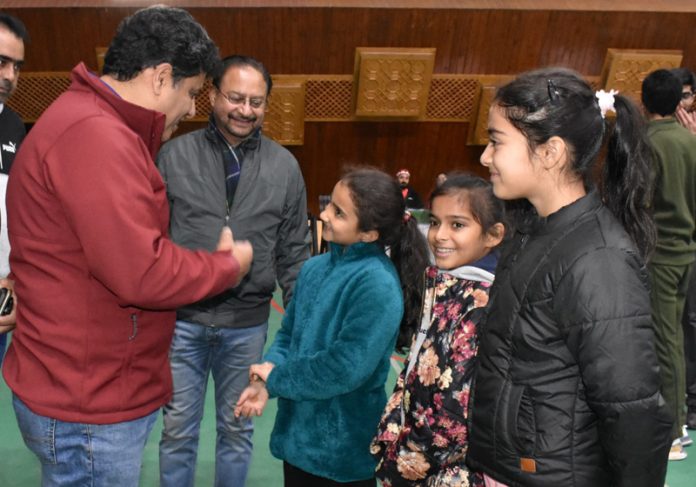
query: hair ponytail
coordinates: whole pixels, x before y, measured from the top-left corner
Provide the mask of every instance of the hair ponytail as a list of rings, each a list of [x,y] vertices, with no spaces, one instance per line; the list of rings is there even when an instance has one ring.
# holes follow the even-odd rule
[[[616,116],[613,128],[610,132],[607,144],[607,156],[602,173],[601,190],[604,203],[619,220],[636,245],[642,257],[646,260],[656,244],[656,230],[650,209],[654,186],[653,154],[647,139],[643,117],[633,103],[624,96],[616,95],[614,105]]]
[[[400,280],[404,302],[404,311],[397,343],[397,350],[402,350],[410,345],[409,341],[413,332],[418,328],[419,323],[425,269],[430,262],[426,240],[418,228],[416,220],[405,212],[405,203],[398,183],[395,178],[377,169],[371,168],[354,168],[347,171],[341,179],[348,187],[358,215],[358,226],[361,231],[378,230],[379,238],[377,242],[390,250],[390,257],[395,266]]]
[[[391,246],[390,257],[396,268],[400,279],[404,302],[404,313],[396,345],[396,349],[401,352],[410,346],[410,340],[418,328],[423,297],[424,283],[424,272],[429,263],[429,257],[426,240],[418,227],[417,221],[411,216],[406,216],[400,238],[395,244]]]

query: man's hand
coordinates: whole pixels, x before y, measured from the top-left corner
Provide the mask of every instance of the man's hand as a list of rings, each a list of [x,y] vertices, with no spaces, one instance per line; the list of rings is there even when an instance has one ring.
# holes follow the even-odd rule
[[[232,232],[230,228],[225,226],[221,233],[216,251],[229,251],[239,264],[240,267],[238,279],[234,286],[239,284],[244,277],[249,272],[253,258],[253,249],[251,245],[248,241],[234,241]]]
[[[12,297],[14,301],[13,307],[11,313],[7,315],[0,316],[0,334],[6,333],[14,329],[16,325],[16,311],[18,302],[16,294],[14,292],[14,281],[6,278],[0,278],[0,286],[9,289],[12,294]]]
[[[696,135],[696,112],[690,112],[685,109],[679,104],[676,111],[676,117],[680,124],[689,130],[692,134]]]
[[[257,417],[261,415],[267,403],[269,396],[268,392],[263,382],[257,380],[251,382],[249,386],[243,391],[234,410],[235,417],[243,416],[248,418],[253,415]]]

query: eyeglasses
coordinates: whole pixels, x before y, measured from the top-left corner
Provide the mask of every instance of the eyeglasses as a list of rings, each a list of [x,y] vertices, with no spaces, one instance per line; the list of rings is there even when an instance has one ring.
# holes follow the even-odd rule
[[[687,99],[693,97],[696,93],[693,91],[685,91],[681,93],[681,99]]]
[[[266,101],[266,97],[247,97],[242,95],[234,94],[226,94],[218,89],[218,91],[222,97],[226,99],[231,105],[238,106],[243,106],[247,104],[247,102],[252,109],[260,109],[265,105]]]

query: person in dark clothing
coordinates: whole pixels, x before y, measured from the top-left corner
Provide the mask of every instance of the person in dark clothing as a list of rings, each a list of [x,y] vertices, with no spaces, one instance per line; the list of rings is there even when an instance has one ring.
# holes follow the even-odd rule
[[[402,194],[407,208],[419,209],[424,207],[422,200],[416,191],[409,185],[410,177],[410,172],[406,169],[400,169],[396,174],[397,179],[401,188]]]
[[[0,216],[0,277],[0,286],[12,290],[14,282],[7,278],[9,271],[9,241],[7,231],[7,213],[5,203],[5,196],[10,169],[20,145],[26,134],[25,126],[20,117],[5,104],[16,89],[21,69],[24,63],[25,44],[28,40],[28,34],[24,25],[18,18],[0,12]],[[2,364],[7,338],[7,333],[15,327],[15,312],[8,315],[0,316],[0,364]]]
[[[681,460],[687,456],[682,443],[682,428],[685,420],[684,405],[685,390],[684,339],[681,321],[691,269],[696,253],[696,241],[693,236],[696,229],[696,138],[675,119],[675,112],[681,100],[682,82],[667,70],[661,69],[650,73],[642,83],[642,98],[649,120],[647,133],[655,155],[656,185],[652,206],[657,230],[657,244],[649,263],[651,286],[651,303],[662,386],[662,393],[675,418],[672,434],[674,442],[670,455],[670,460]]]
[[[645,259],[654,246],[655,232],[648,206],[650,200],[652,160],[641,115],[629,99],[613,92],[596,94],[578,73],[562,68],[549,68],[525,73],[498,90],[489,113],[489,141],[480,162],[489,169],[495,194],[517,209],[512,225],[516,230],[499,261],[480,340],[479,361],[471,405],[472,419],[468,463],[485,474],[487,485],[603,487],[663,487],[673,420],[660,394],[660,379],[652,326]],[[592,181],[594,163],[607,137],[605,172],[598,188]],[[617,113],[614,120],[604,118],[608,108]]]
[[[271,76],[262,63],[250,57],[235,55],[224,58],[220,71],[214,77],[210,98],[212,111],[208,127],[179,137],[164,146],[157,159],[158,166],[166,183],[171,215],[171,235],[174,242],[189,248],[214,248],[221,228],[229,225],[236,238],[248,239],[254,246],[253,267],[240,286],[209,299],[179,309],[170,356],[175,395],[164,409],[164,424],[160,446],[160,486],[190,487],[194,483],[200,423],[203,415],[206,388],[211,374],[214,382],[217,410],[216,478],[235,486],[244,486],[251,459],[253,426],[251,419],[235,419],[230,405],[236,403],[242,390],[248,385],[248,368],[260,360],[266,338],[271,299],[277,283],[282,290],[285,304],[289,303],[299,271],[309,254],[305,185],[298,162],[289,151],[261,133],[272,84]]]
[[[686,425],[688,429],[696,429],[696,274],[692,270],[689,286],[686,297],[682,323],[684,342],[687,404]],[[696,135],[696,113],[693,109],[696,90],[696,77],[690,69],[681,67],[670,70],[682,83],[681,100],[676,112],[676,117],[680,124],[689,130],[692,134]],[[686,444],[693,442],[685,434],[682,438],[682,442]]]
[[[676,110],[675,115],[680,124],[689,130],[692,134],[696,134],[696,111],[694,111],[694,103],[696,99],[696,76],[692,71],[687,68],[674,68],[669,71],[678,78],[682,85],[681,98],[678,106]]]

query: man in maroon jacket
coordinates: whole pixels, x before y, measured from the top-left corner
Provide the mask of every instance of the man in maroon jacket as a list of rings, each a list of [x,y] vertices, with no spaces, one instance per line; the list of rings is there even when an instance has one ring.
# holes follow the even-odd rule
[[[7,197],[11,248],[10,260],[18,296],[17,327],[4,364],[4,376],[14,395],[15,412],[26,444],[40,458],[44,485],[76,485],[137,486],[143,447],[161,406],[170,400],[172,389],[168,352],[174,326],[175,308],[219,293],[237,284],[249,268],[253,251],[248,243],[235,243],[230,233],[223,233],[216,252],[185,250],[168,239],[169,210],[164,184],[153,161],[162,141],[170,137],[181,120],[195,114],[195,100],[205,79],[218,64],[217,49],[204,30],[185,10],[163,7],[153,7],[139,11],[122,21],[105,57],[104,74],[99,78],[80,64],[72,72],[72,86],[49,107],[29,133],[15,161]]]

